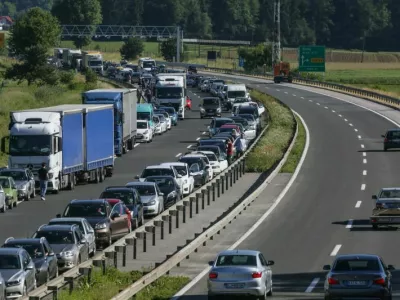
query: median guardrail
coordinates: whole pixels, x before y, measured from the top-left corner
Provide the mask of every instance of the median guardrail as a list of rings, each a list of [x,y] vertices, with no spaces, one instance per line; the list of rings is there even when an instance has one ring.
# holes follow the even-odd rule
[[[200,214],[205,207],[210,205],[214,202],[239,180],[245,173],[245,167],[246,157],[260,139],[264,132],[268,129],[268,124],[262,130],[256,139],[242,156],[224,171],[208,183],[197,190],[159,215],[147,222],[143,225],[105,249],[97,253],[93,258],[66,272],[42,286],[29,293],[28,296],[21,298],[21,300],[40,300],[52,296],[52,299],[56,299],[59,291],[68,287],[71,292],[74,288],[76,280],[84,276],[88,276],[89,283],[93,266],[102,268],[104,274],[108,266],[116,267],[121,264],[125,267],[127,258],[126,251],[128,246],[133,247],[133,255],[132,259],[135,260],[139,251],[138,240],[142,240],[142,252],[146,253],[150,241],[152,246],[156,246],[156,231],[160,231],[162,240],[167,229],[170,234],[174,228],[178,228],[186,223],[186,219],[192,218],[194,214]],[[118,261],[118,253],[122,254],[122,261]],[[143,278],[148,278],[148,274],[138,281],[143,281]]]
[[[239,204],[226,213],[226,215],[209,228],[205,230],[180,250],[174,254],[167,260],[127,288],[111,299],[112,300],[129,300],[139,292],[157,279],[166,274],[172,269],[179,266],[182,261],[190,258],[190,254],[197,251],[200,247],[205,246],[208,240],[212,240],[215,236],[221,234],[222,231],[244,210],[255,200],[278,173],[286,161],[295,143],[298,133],[298,123],[296,122],[296,127],[290,143],[283,157],[273,168],[272,172],[262,184]],[[294,114],[293,117],[296,120]]]

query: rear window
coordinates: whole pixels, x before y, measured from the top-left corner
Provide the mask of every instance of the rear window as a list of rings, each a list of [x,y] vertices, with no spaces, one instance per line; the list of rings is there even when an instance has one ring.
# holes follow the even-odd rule
[[[175,175],[172,169],[163,168],[161,169],[145,169],[141,177],[144,178],[151,176],[173,176]]]
[[[231,123],[233,121],[231,120],[216,120],[215,123],[215,127],[218,128],[227,123]]]
[[[220,255],[217,260],[216,265],[217,266],[234,266],[236,265],[241,266],[245,265],[246,266],[257,266],[257,261],[256,256],[252,255]]]
[[[387,136],[393,138],[400,138],[400,131],[388,131]]]
[[[377,259],[355,259],[353,260],[338,260],[335,265],[333,269],[333,271],[339,272],[352,271],[380,271],[380,267],[379,263]]]

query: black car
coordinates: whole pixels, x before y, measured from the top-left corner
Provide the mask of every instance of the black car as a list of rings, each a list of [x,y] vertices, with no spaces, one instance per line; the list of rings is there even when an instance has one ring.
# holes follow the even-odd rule
[[[200,116],[201,118],[208,117],[221,117],[222,108],[220,100],[218,97],[208,97],[202,99],[202,104],[199,104],[200,110]]]
[[[197,68],[194,66],[189,66],[188,68],[188,72],[197,73]]]
[[[170,176],[148,176],[145,181],[150,182],[155,182],[158,186],[160,190],[164,195],[164,203],[170,203],[174,204],[181,200],[182,198],[182,192],[177,182],[174,177]]]
[[[246,114],[250,114],[254,116],[255,120],[256,119],[260,117],[258,112],[258,108],[251,105],[242,105],[237,109],[237,113],[236,115]]]
[[[384,147],[384,151],[386,151],[389,149],[393,149],[400,148],[400,129],[391,129],[387,131],[385,135],[382,135],[383,139],[384,137],[384,143],[383,141]]]
[[[208,170],[209,166],[207,166],[206,162],[200,157],[190,156],[190,154],[186,156],[186,155],[179,158],[179,162],[183,162],[188,164],[189,168],[190,175],[194,177],[194,184],[195,186],[199,186],[203,185],[207,183],[209,179],[209,174]]]
[[[36,279],[37,285],[41,285],[46,283],[50,280],[58,276],[58,269],[57,258],[53,250],[46,239],[45,237],[39,238],[34,238],[16,239],[11,237],[7,239],[2,247],[5,248],[24,248],[28,252],[32,259],[35,265],[36,273]]]
[[[107,187],[101,194],[99,198],[106,199],[120,199],[126,206],[131,212],[132,222],[132,226],[135,226],[137,219],[139,224],[141,219],[142,221],[144,211],[142,202],[141,201],[140,194],[134,188],[122,186],[113,186],[111,187]]]

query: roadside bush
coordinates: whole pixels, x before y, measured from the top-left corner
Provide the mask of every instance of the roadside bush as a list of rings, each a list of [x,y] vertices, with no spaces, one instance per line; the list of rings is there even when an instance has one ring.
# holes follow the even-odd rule
[[[246,167],[248,172],[263,172],[267,171],[277,163],[284,155],[288,147],[295,132],[296,127],[295,119],[290,109],[271,96],[253,90],[251,93],[251,98],[255,100],[263,103],[269,115],[269,127],[254,148],[249,154],[246,161]]]
[[[93,70],[89,69],[87,69],[85,73],[85,79],[86,83],[91,84],[97,84],[97,79],[98,81],[97,75]]]
[[[97,89],[97,83],[87,82],[86,82],[84,86],[84,90],[85,92],[90,90]]]
[[[64,84],[68,84],[72,83],[75,77],[75,72],[70,70],[71,71],[60,71],[59,74],[60,82]]]
[[[52,98],[56,97],[65,91],[60,87],[48,86],[44,85],[39,87],[35,90],[34,95],[35,99],[42,102],[49,102]]]

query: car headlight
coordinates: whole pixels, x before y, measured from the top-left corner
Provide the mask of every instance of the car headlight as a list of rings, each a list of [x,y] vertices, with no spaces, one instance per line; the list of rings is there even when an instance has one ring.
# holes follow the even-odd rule
[[[155,205],[156,203],[156,201],[154,200],[152,200],[148,202],[148,205]]]
[[[202,112],[205,112],[204,108],[200,108],[201,113]]]
[[[221,112],[221,108],[217,108],[217,112],[220,113]]]
[[[60,256],[65,257],[69,257],[73,256],[73,252],[71,251],[63,251],[65,252],[61,252],[60,255]]]
[[[19,190],[26,191],[27,189],[27,185],[22,185],[18,187]]]
[[[15,280],[9,281],[5,284],[7,284],[7,286],[15,286],[21,284],[22,279],[21,281],[21,279],[19,279]]]
[[[105,223],[98,223],[100,224],[96,224],[95,229],[103,229],[107,228],[107,224]]]
[[[148,134],[148,130],[147,130],[142,133],[144,134]]]
[[[172,198],[176,196],[176,192],[174,191],[173,191],[169,193],[167,197],[168,198]]]

